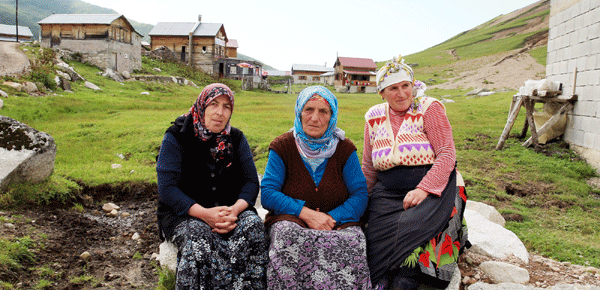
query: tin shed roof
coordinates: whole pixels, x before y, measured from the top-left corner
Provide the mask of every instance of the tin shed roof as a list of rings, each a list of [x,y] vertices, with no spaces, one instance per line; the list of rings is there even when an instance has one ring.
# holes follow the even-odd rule
[[[292,70],[295,71],[306,71],[321,72],[325,73],[326,72],[333,72],[335,68],[329,68],[321,65],[317,65],[297,64],[293,64],[292,66]]]
[[[17,30],[14,25],[8,25],[0,24],[0,34],[5,35],[16,35]],[[29,37],[33,37],[31,30],[27,27],[22,26],[18,26],[18,32],[20,36]]]
[[[117,19],[124,15],[116,14],[53,14],[38,22],[38,24],[110,24]]]
[[[216,36],[221,28],[222,28],[223,24],[219,23],[200,23],[196,28],[197,22],[159,22],[154,27],[149,33],[148,35],[157,35],[180,36],[188,36],[191,31],[195,28],[193,35],[196,36]]]
[[[339,57],[338,57],[338,60],[342,66],[346,67],[359,68],[371,69],[375,70],[377,69],[377,65],[375,63],[372,59],[362,58]]]

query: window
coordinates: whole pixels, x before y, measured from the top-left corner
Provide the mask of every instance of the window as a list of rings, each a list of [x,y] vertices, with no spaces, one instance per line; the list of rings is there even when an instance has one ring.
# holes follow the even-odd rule
[[[313,77],[312,80],[315,81],[320,81],[320,77]]]
[[[207,52],[207,48],[208,47],[204,46],[202,48],[202,53],[206,53]]]
[[[230,74],[233,75],[237,74],[237,66],[233,65],[235,66],[230,66]]]
[[[307,80],[307,76],[298,76],[298,79],[301,80]]]

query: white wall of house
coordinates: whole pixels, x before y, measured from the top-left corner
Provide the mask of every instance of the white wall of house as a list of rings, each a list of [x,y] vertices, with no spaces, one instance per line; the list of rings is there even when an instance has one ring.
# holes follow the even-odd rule
[[[578,99],[572,112],[569,116],[564,139],[592,165],[600,171],[600,1],[594,0],[551,0],[551,10],[549,24],[549,34],[547,55],[546,78],[563,83],[563,95],[570,95],[573,91],[573,81],[576,69],[577,75],[575,89]]]

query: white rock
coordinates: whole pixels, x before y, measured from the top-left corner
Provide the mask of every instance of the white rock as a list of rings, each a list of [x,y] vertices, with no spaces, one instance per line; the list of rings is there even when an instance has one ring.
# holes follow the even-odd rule
[[[515,283],[524,284],[528,283],[530,279],[529,272],[525,269],[519,267],[508,263],[493,261],[486,261],[480,264],[479,268],[483,271],[496,283],[501,283],[510,282]]]
[[[478,254],[487,255],[500,260],[508,258],[511,254],[520,259],[525,263],[529,263],[529,256],[526,248],[519,238],[512,232],[497,224],[490,221],[482,215],[475,211],[469,209],[465,209],[465,217],[469,230],[468,234],[472,247],[468,250]]]
[[[112,164],[111,167],[113,169],[117,169],[122,168],[122,165],[120,164]]]
[[[4,226],[9,229],[14,229],[16,228],[14,224],[10,223],[5,223]]]
[[[0,96],[6,98],[8,97],[8,94],[2,90],[0,90]]]
[[[172,242],[165,241],[159,245],[159,255],[158,259],[161,267],[165,268],[165,267],[174,272],[176,271],[177,255],[177,248]]]
[[[502,216],[494,207],[481,202],[474,201],[468,200],[466,205],[466,209],[474,210],[482,215],[492,222],[500,225],[504,227],[506,222]]]
[[[131,238],[132,240],[136,240],[140,239],[140,236],[137,232],[133,234]]]
[[[150,95],[150,93],[148,92],[142,92],[139,94],[144,95]]]
[[[111,212],[113,210],[119,210],[120,208],[119,206],[113,203],[105,203],[102,207],[103,211],[107,212]]]
[[[113,217],[117,217],[118,215],[118,211],[115,209],[114,208],[111,212],[107,213],[108,216]]]
[[[93,90],[102,90],[99,87],[92,83],[88,81],[86,81],[84,85],[84,86]]]
[[[84,252],[80,255],[80,258],[83,260],[88,260],[91,256],[92,255],[88,252],[86,251]]]
[[[4,100],[0,99],[0,109],[4,108],[3,107],[3,101]]]

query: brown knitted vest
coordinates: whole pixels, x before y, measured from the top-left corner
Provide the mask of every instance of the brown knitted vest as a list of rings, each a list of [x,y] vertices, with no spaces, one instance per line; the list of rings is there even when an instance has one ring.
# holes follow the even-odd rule
[[[304,163],[296,145],[292,132],[287,132],[271,142],[269,149],[273,149],[283,160],[286,170],[285,178],[281,191],[289,197],[306,201],[305,206],[314,210],[318,209],[322,212],[327,212],[339,206],[345,202],[349,196],[348,191],[343,180],[343,169],[348,158],[357,149],[349,139],[341,140],[338,144],[334,155],[328,159],[324,174],[318,187],[317,187]],[[265,226],[268,227],[274,222],[282,220],[288,220],[293,221],[304,227],[309,228],[301,219],[293,215],[273,215],[270,211],[265,218]],[[337,229],[341,225],[335,225]]]

